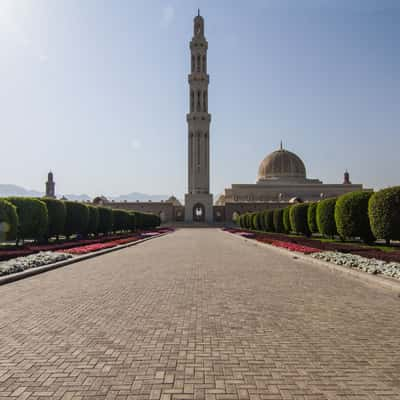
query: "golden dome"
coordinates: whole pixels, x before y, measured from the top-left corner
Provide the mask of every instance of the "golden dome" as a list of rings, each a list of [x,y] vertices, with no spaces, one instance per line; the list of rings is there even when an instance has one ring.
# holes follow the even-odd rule
[[[268,155],[261,163],[258,170],[258,176],[257,180],[271,180],[283,178],[299,178],[306,179],[306,170],[303,161],[295,154],[282,148]]]

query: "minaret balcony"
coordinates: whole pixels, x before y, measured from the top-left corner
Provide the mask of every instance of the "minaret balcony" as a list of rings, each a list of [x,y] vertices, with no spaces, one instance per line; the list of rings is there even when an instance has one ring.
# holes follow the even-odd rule
[[[211,114],[210,114],[207,112],[191,112],[193,113],[188,113],[186,116],[187,122],[196,121],[202,121],[211,122]]]
[[[188,80],[189,84],[191,84],[197,82],[203,82],[205,81],[208,85],[209,83],[209,75],[205,73],[199,72],[194,72],[188,75]]]

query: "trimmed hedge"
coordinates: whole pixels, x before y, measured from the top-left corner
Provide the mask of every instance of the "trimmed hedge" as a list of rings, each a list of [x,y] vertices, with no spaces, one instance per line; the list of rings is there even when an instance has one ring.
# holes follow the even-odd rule
[[[307,215],[307,219],[309,231],[312,233],[317,233],[319,232],[316,219],[316,212],[318,204],[317,202],[312,202],[314,203],[309,203],[309,205]]]
[[[75,234],[86,234],[88,228],[89,220],[89,209],[87,205],[78,202],[68,201],[64,201],[66,210],[65,235],[68,237]]]
[[[98,232],[103,234],[107,234],[113,230],[113,213],[112,209],[105,207],[97,207],[99,215],[99,220],[98,229],[97,227]]]
[[[290,210],[291,206],[284,208],[283,213],[283,224],[285,232],[285,233],[289,233],[291,232],[290,215]]]
[[[99,223],[100,219],[99,215],[99,211],[97,207],[90,205],[88,205],[89,217],[88,225],[86,233],[89,234],[97,234],[98,232]]]
[[[263,215],[264,229],[267,232],[274,232],[274,225],[273,220],[274,210],[266,210]]]
[[[129,212],[129,226],[131,231],[135,231],[137,228],[136,217],[136,213],[134,212]]]
[[[41,240],[45,237],[48,227],[48,213],[46,205],[44,202],[34,198],[16,197],[9,197],[7,200],[16,206],[18,217],[17,241],[20,239],[30,239]]]
[[[336,203],[334,216],[338,234],[342,239],[346,239],[360,237],[364,242],[369,243],[373,242],[375,239],[372,233],[368,216],[368,206],[371,195],[372,197],[372,192],[357,191],[345,194],[339,197]]]
[[[161,220],[159,216],[157,215],[146,213],[136,212],[137,228],[140,229],[151,229],[156,227],[160,225],[161,224]]]
[[[257,213],[252,213],[252,217],[251,222],[252,228],[253,230],[257,230],[259,229],[258,224],[258,217]]]
[[[369,200],[368,211],[372,233],[379,239],[383,239],[388,243],[392,240],[400,240],[400,186],[383,189],[373,194]]]
[[[124,210],[116,209],[112,209],[114,222],[113,228],[114,232],[121,231],[125,231],[130,230],[130,221],[131,223],[129,212],[128,212]]]
[[[285,231],[285,228],[283,222],[283,217],[284,209],[275,209],[273,212],[273,223],[275,232],[282,233],[286,232]]]
[[[63,201],[51,198],[47,198],[45,197],[40,200],[45,203],[47,208],[48,214],[48,228],[46,234],[48,238],[55,236],[58,236],[64,234],[64,230],[66,218],[66,207]]]
[[[302,234],[309,237],[311,233],[308,226],[307,216],[308,212],[309,204],[307,203],[301,203],[299,204],[293,205],[290,209],[289,215],[291,228],[292,231],[298,234]]]
[[[18,222],[17,207],[10,202],[4,199],[0,199],[0,241],[15,240],[17,236]]]
[[[317,225],[319,231],[322,235],[332,237],[337,234],[336,224],[334,216],[335,210],[336,198],[331,198],[329,199],[321,200],[318,204],[316,214]]]

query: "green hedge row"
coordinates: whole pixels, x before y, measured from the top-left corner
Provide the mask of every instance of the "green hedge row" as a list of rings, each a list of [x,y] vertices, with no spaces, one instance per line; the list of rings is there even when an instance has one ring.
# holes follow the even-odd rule
[[[10,197],[5,199],[0,199],[0,241],[32,239],[37,240],[45,240],[51,237],[58,237],[62,235],[69,237],[73,235],[106,234],[113,232],[125,232],[141,229],[151,229],[160,225],[161,221],[158,216],[151,214],[106,208],[83,203],[46,198],[39,199],[35,198]]]
[[[383,239],[388,243],[392,240],[400,240],[400,186],[380,190],[374,193],[361,191],[348,193],[336,198],[325,199],[314,203],[300,203],[282,209],[268,210],[259,212],[242,214],[237,219],[237,223],[241,228],[259,230],[267,232],[293,233],[310,236],[315,232],[327,237],[333,237],[337,235],[343,240],[358,238],[369,244],[377,239]]]

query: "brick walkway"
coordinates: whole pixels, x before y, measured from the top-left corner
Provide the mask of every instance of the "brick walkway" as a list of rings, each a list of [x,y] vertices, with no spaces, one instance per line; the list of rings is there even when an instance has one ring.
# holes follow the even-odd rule
[[[205,229],[187,229],[133,247],[0,287],[0,399],[163,399],[400,399],[400,298],[379,288],[372,288],[345,277],[239,239],[217,230]]]

